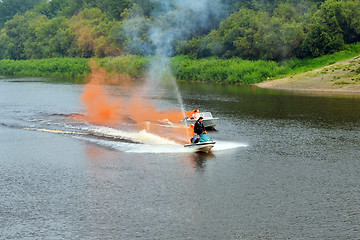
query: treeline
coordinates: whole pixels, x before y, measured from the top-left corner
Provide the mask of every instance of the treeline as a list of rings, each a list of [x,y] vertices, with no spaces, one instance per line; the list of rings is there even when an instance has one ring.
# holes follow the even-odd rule
[[[194,56],[198,58],[216,56],[224,58],[239,57],[246,59],[257,59],[281,61],[285,59],[296,58],[312,58],[335,52],[344,49],[345,45],[355,43],[360,41],[360,1],[356,0],[328,0],[319,5],[319,1],[278,1],[277,7],[272,11],[260,10],[254,10],[246,7],[242,7],[237,11],[222,21],[218,29],[214,29],[206,36],[185,41],[178,46],[178,53]]]
[[[0,3],[0,27],[3,27],[5,22],[11,19],[14,15],[18,14],[22,14],[40,4],[46,2],[46,0],[1,0]]]
[[[98,8],[102,11],[106,13],[109,17],[119,20],[121,19],[120,15],[124,10],[132,5],[133,0],[119,0],[121,1],[113,0],[0,0],[0,26],[3,27],[5,22],[10,19],[17,14],[23,14],[29,10],[45,15],[49,19],[59,16],[70,18],[75,15],[80,11],[86,8]]]
[[[183,37],[176,38],[172,43],[174,48],[170,56],[181,55],[186,55],[197,58],[211,57],[230,58],[236,57],[252,60],[269,60],[280,61],[293,58],[311,58],[343,50],[347,44],[355,43],[360,41],[360,0],[254,0],[250,1],[228,0],[207,0],[211,3],[216,2],[221,3],[221,14],[213,14],[215,19],[205,26],[189,29]],[[0,6],[0,58],[17,60],[68,57],[100,58],[130,54],[146,56],[154,54],[155,47],[149,36],[149,27],[155,23],[161,25],[170,24],[167,18],[157,19],[162,16],[163,6],[166,2],[168,9],[177,9],[181,0],[156,0],[152,1],[140,0],[2,0]]]
[[[0,48],[1,58],[18,60],[25,59],[34,59],[60,57],[82,57],[86,58],[95,57],[102,57],[121,54],[121,49],[112,40],[112,29],[116,21],[110,19],[99,9],[94,8],[83,10],[76,15],[70,18],[59,16],[50,19],[44,15],[32,11],[28,11],[22,15],[15,15],[11,20],[7,21],[0,35]]]

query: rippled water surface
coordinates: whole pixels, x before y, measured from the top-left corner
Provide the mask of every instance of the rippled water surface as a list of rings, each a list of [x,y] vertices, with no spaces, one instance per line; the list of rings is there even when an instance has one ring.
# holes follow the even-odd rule
[[[360,156],[359,140],[360,120],[360,96],[335,96],[294,94],[244,87],[197,84],[184,84],[179,85],[187,109],[198,108],[202,111],[210,111],[220,119],[215,131],[209,131],[208,135],[218,143],[213,153],[203,154],[188,152],[180,144],[167,144],[162,136],[152,136],[143,131],[135,132],[87,123],[70,121],[68,116],[85,113],[79,100],[83,86],[52,79],[28,78],[24,79],[2,78],[0,85],[0,239],[290,239],[357,239],[360,234]],[[177,105],[174,95],[165,89],[158,89],[162,99],[153,98],[156,105],[169,107]],[[109,88],[115,95],[120,94],[114,86]]]

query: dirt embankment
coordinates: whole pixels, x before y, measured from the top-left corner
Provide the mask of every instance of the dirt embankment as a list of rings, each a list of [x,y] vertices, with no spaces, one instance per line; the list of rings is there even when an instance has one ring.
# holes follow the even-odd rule
[[[263,82],[255,85],[261,88],[285,90],[291,91],[308,92],[328,93],[353,94],[360,94],[360,56],[359,56],[352,59],[340,62],[321,68],[311,71],[296,75],[290,76],[280,79],[272,80]]]

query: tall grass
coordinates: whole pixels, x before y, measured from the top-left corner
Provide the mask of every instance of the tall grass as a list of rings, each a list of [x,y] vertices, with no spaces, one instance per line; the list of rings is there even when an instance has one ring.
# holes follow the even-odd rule
[[[98,59],[96,61],[99,65],[107,70],[107,72],[115,72],[127,75],[128,76],[136,78],[143,77],[148,66],[150,59],[147,57],[143,57],[135,55],[127,55],[125,56],[109,57]]]
[[[7,75],[30,76],[55,76],[76,77],[80,77],[88,75],[90,71],[89,64],[89,59],[81,58],[52,58],[50,59],[45,59],[17,60],[0,60],[0,74]]]
[[[283,62],[279,62],[259,60],[255,61],[245,60],[239,58],[221,59],[215,57],[199,59],[195,59],[188,56],[177,56],[172,58],[170,62],[171,69],[176,79],[187,81],[199,81],[221,83],[234,84],[238,83],[247,84],[259,83],[267,79],[273,79],[304,72],[332,64],[336,62],[354,57],[360,55],[360,43],[352,45],[348,45],[346,50],[317,58],[311,59],[293,59]],[[49,59],[29,60],[0,60],[0,74],[7,75],[32,76],[59,76],[80,77],[87,76],[90,72],[89,59],[79,58],[53,58]],[[156,61],[156,57],[144,57],[133,55],[110,57],[95,59],[98,64],[109,72],[118,72],[136,78],[145,76],[148,67],[151,61]]]
[[[178,80],[193,81],[201,81],[221,83],[228,83],[232,84],[236,83],[251,84],[258,83],[268,79],[273,79],[283,77],[287,75],[300,73],[316,69],[322,67],[344,60],[352,58],[360,54],[360,43],[352,45],[348,45],[346,50],[312,59],[293,59],[282,62],[267,61],[259,60],[256,61],[244,60],[238,58],[226,59],[213,58],[195,59],[191,58],[188,56],[177,56],[171,59],[173,60],[171,65],[173,73]]]
[[[281,69],[276,62],[270,61],[264,61],[260,60],[256,61],[244,60],[238,58],[226,59],[211,58],[199,59],[192,59],[187,56],[177,56],[172,59],[172,71],[178,80],[199,81],[204,81],[220,83],[242,83],[246,84],[257,83],[269,78],[274,77],[281,73]]]
[[[348,45],[345,50],[331,54],[330,54],[316,58],[310,59],[292,59],[287,61],[280,64],[282,66],[286,69],[288,73],[293,74],[300,73],[323,67],[329,65],[333,64],[337,62],[355,57],[359,55],[360,53],[360,43],[349,45]]]

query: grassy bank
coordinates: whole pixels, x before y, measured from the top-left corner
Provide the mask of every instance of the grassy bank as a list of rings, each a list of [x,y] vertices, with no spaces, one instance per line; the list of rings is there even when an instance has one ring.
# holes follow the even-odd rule
[[[315,69],[315,70],[303,72],[271,81],[267,81],[257,84],[258,87],[272,89],[278,89],[291,91],[319,93],[322,94],[334,93],[341,94],[360,94],[360,56],[358,56],[353,58]]]
[[[328,65],[360,55],[360,42],[359,44],[349,45],[346,50],[317,58],[311,59],[294,59],[282,62],[267,61],[259,60],[255,61],[245,60],[239,58],[225,59],[214,58],[195,59],[185,56],[176,56],[171,59],[171,69],[176,79],[186,81],[199,81],[232,84],[250,84],[259,83],[265,80],[279,78],[308,71]],[[29,60],[13,61],[15,60],[0,60],[0,74],[5,75],[32,76],[51,76],[82,77],[90,74],[89,59],[79,58],[53,58],[51,59]],[[144,76],[147,68],[153,57],[143,57],[132,55],[127,56],[111,57],[96,59],[97,63],[109,72],[118,72],[136,78]]]
[[[90,59],[86,58],[51,58],[48,59],[14,60],[8,60],[6,59],[0,60],[0,74],[10,76],[39,76],[62,77],[84,77],[90,74]],[[109,72],[118,72],[133,77],[142,77],[148,65],[148,58],[138,56],[130,55],[129,56],[115,57],[109,57],[98,59],[96,59],[97,64],[104,68]]]
[[[228,83],[232,84],[237,83],[250,84],[259,83],[265,80],[278,78],[312,70],[332,64],[336,62],[352,58],[360,54],[360,43],[352,45],[349,45],[346,50],[332,54],[312,59],[294,59],[278,63],[279,62],[258,60],[257,61],[243,60],[238,58],[226,59],[213,58],[193,59],[187,56],[179,56],[172,58],[172,71],[178,80],[191,81],[203,81],[221,83]]]
[[[95,60],[100,66],[106,69],[108,73],[115,72],[120,73],[132,77],[136,78],[143,77],[150,61],[150,58],[146,57],[142,57],[134,55],[129,55],[125,56],[113,57],[108,57]]]
[[[260,60],[256,61],[243,60],[238,58],[226,59],[211,58],[201,59],[192,59],[186,56],[179,56],[172,59],[172,71],[178,80],[193,81],[203,81],[219,83],[231,83],[229,84],[239,83],[250,84],[260,82],[270,77],[274,77],[280,74],[285,73],[284,69],[279,67],[277,63],[272,61],[264,61]]]
[[[79,58],[50,58],[52,59],[24,60],[5,60],[7,59],[0,60],[0,74],[4,75],[13,76],[50,76],[73,77],[80,77],[88,75],[90,71],[89,66],[89,59]]]

